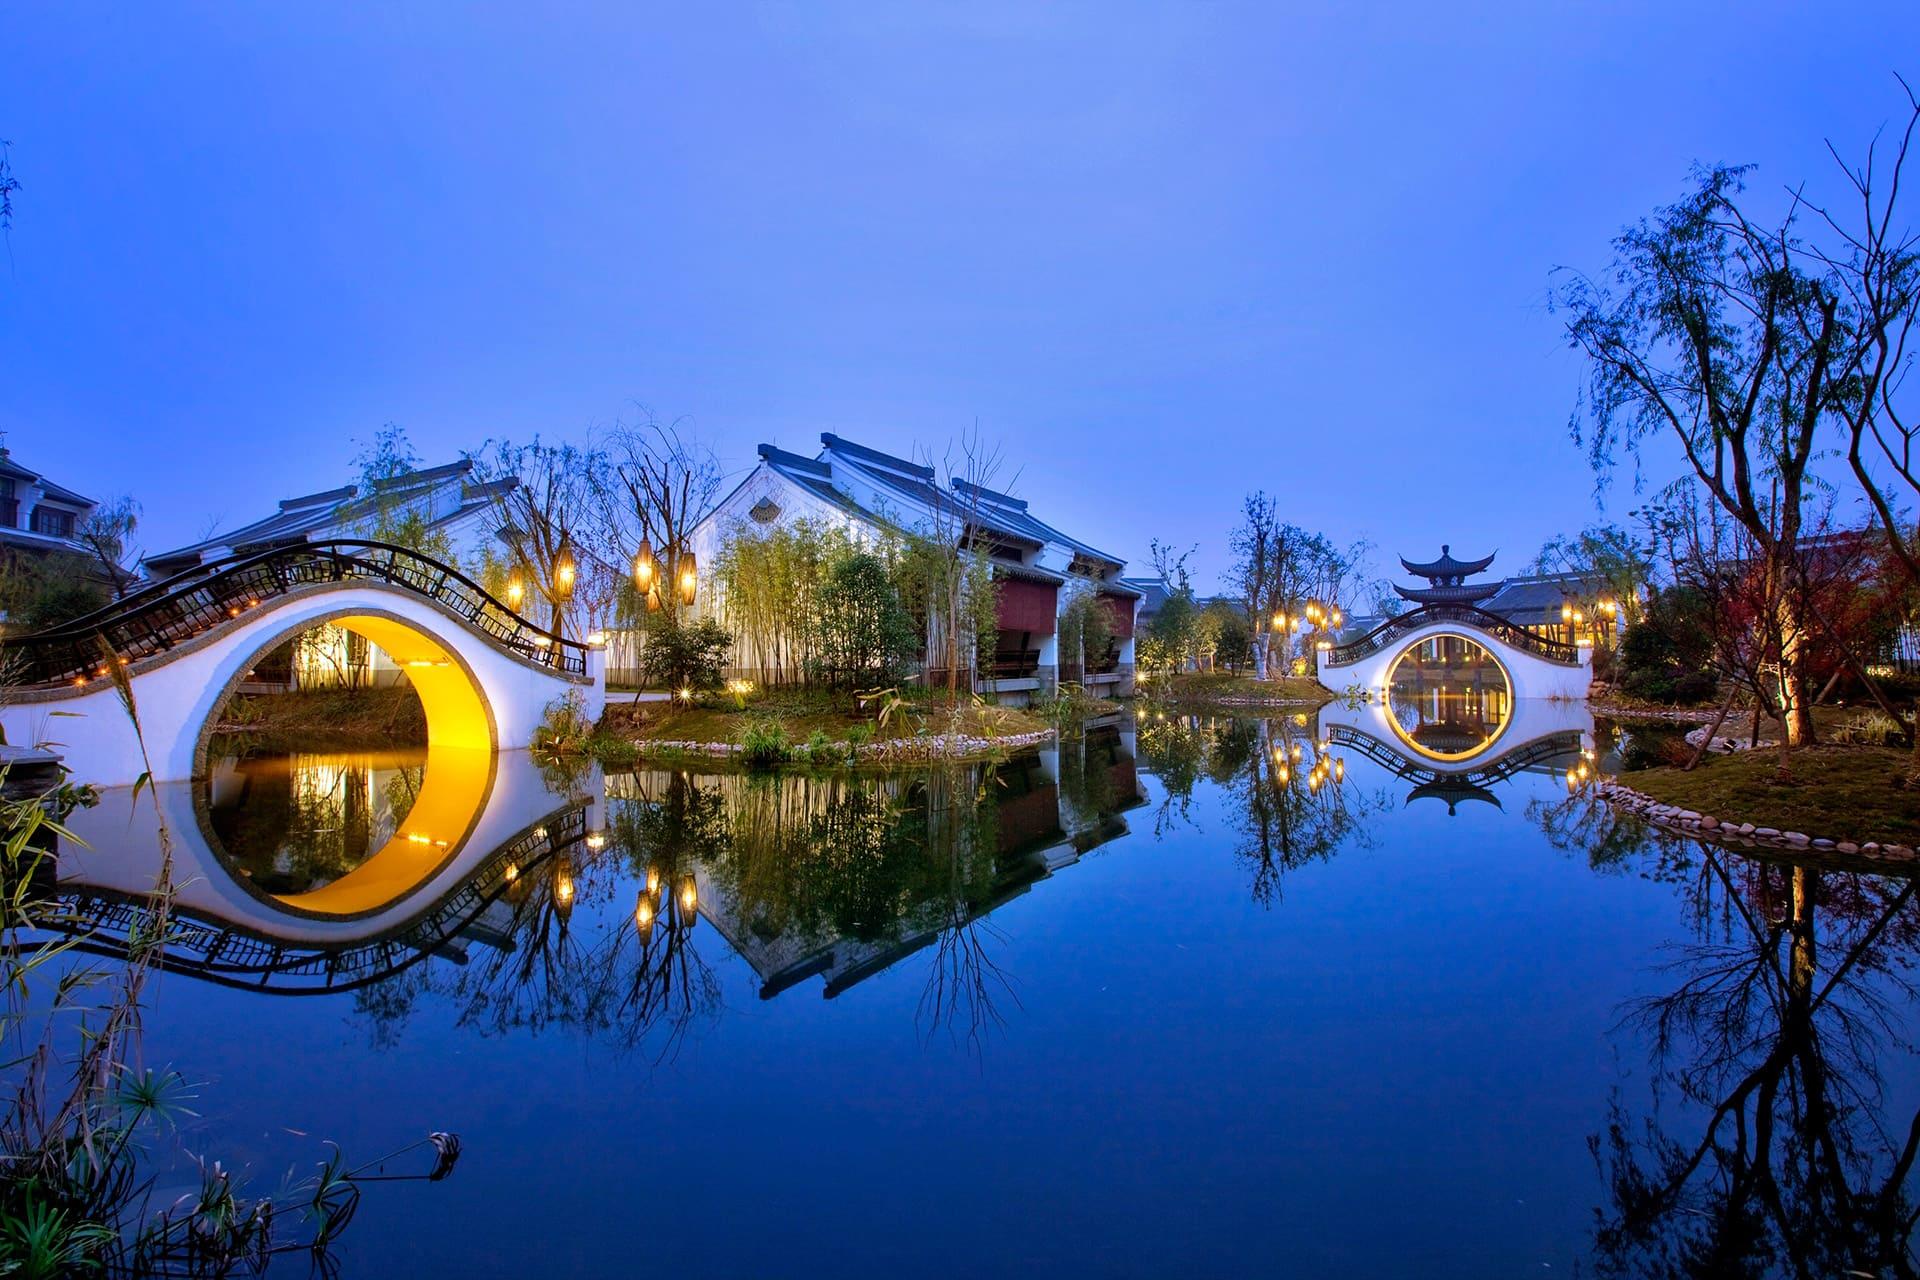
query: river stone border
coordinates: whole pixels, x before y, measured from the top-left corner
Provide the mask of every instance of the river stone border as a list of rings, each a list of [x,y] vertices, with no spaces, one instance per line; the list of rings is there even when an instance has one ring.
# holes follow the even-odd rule
[[[996,750],[1016,749],[1043,744],[1055,737],[1055,730],[1048,729],[996,738],[938,735],[865,744],[855,749],[856,760],[881,763],[968,758],[989,755]],[[741,743],[686,740],[641,739],[631,740],[642,758],[664,752],[675,752],[724,758],[738,757],[745,751]],[[796,759],[791,763],[806,763],[805,759]],[[844,750],[841,759],[833,763],[844,763]],[[844,748],[845,744],[841,742],[834,745]]]
[[[1905,844],[1840,840],[1723,819],[1664,802],[1610,778],[1600,778],[1591,789],[1596,796],[1654,826],[1675,833],[1710,840],[1730,846],[1779,850],[1825,852],[1883,862],[1913,862],[1916,850]]]

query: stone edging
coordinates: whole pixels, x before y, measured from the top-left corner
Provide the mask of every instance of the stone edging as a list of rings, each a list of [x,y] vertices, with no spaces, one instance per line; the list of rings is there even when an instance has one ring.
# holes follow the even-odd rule
[[[883,763],[921,760],[950,760],[985,756],[998,749],[1017,749],[1041,744],[1055,737],[1055,730],[1048,729],[994,739],[967,736],[931,735],[923,738],[895,739],[862,745],[855,750],[856,760]],[[719,758],[732,758],[742,754],[745,748],[737,742],[723,742],[644,739],[632,741],[642,757],[664,751],[676,751]]]
[[[1916,852],[1911,846],[1873,841],[1860,842],[1809,836],[1803,833],[1718,818],[1664,802],[1631,788],[1614,779],[1601,778],[1592,787],[1593,794],[1614,806],[1664,830],[1739,847],[1755,847],[1788,851],[1828,852],[1875,861],[1911,862]]]

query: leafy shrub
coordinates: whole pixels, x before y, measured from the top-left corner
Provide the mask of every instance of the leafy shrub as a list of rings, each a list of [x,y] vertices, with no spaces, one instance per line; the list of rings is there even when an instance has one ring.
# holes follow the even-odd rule
[[[847,742],[851,752],[857,752],[858,748],[866,745],[872,741],[874,734],[873,726],[863,723],[852,726],[847,733]]]
[[[547,755],[573,755],[586,753],[594,728],[585,716],[583,700],[577,692],[569,692],[564,698],[556,700],[547,706],[533,736],[533,746],[536,753]]]
[[[770,767],[791,759],[792,751],[784,724],[776,719],[760,717],[749,722],[741,736],[742,758],[746,764],[756,767]]]
[[[913,659],[918,646],[917,631],[884,564],[877,556],[862,552],[843,556],[832,565],[820,591],[813,638],[815,655],[810,664],[813,678],[841,688],[896,680]]]
[[[828,762],[832,758],[842,754],[842,749],[825,730],[816,728],[809,736],[803,748],[810,762],[817,764]]]
[[[1654,593],[1643,618],[1628,629],[1611,664],[1620,688],[1630,696],[1651,702],[1684,703],[1704,701],[1713,697],[1717,683],[1707,669],[1713,660],[1713,643],[1706,616],[1707,607],[1697,594],[1677,587]]]
[[[721,624],[710,618],[686,623],[669,617],[649,628],[641,659],[643,681],[650,686],[672,690],[691,689],[699,693],[718,689],[721,684],[720,672],[732,645],[731,636]]]

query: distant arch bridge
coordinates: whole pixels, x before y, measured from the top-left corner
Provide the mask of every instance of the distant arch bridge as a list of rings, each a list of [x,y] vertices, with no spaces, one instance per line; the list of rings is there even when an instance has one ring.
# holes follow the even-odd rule
[[[1431,639],[1454,636],[1482,646],[1502,668],[1515,699],[1586,699],[1591,681],[1591,648],[1545,637],[1470,603],[1430,603],[1391,618],[1355,640],[1318,650],[1319,682],[1336,692],[1357,686],[1371,693],[1383,694],[1393,682],[1394,672],[1403,659]]]
[[[430,747],[497,751],[527,748],[547,706],[574,693],[589,719],[597,719],[605,703],[604,652],[554,635],[528,621],[455,568],[399,546],[361,539],[295,544],[240,554],[149,585],[92,614],[60,627],[0,642],[0,669],[10,687],[0,717],[9,744],[56,746],[78,780],[103,786],[190,779],[204,773],[211,722],[230,692],[266,653],[305,629],[328,621],[368,639],[405,671],[425,710]],[[136,734],[123,692],[130,691],[141,731]]]

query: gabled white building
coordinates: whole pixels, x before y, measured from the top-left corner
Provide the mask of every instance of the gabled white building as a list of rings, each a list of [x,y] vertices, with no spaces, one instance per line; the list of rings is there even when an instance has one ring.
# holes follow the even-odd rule
[[[1125,563],[1035,518],[1025,500],[956,479],[943,486],[932,467],[907,461],[826,433],[813,459],[766,445],[759,446],[759,463],[689,538],[700,565],[713,566],[728,539],[776,524],[807,519],[878,543],[894,530],[955,530],[962,544],[987,548],[999,586],[997,635],[993,641],[992,677],[979,690],[1016,703],[1050,691],[1062,680],[1082,683],[1101,694],[1130,695],[1134,666],[1134,617],[1141,593],[1119,580]],[[1078,654],[1059,653],[1058,618],[1077,590],[1096,592],[1110,612],[1116,643],[1111,653],[1088,656],[1083,669]],[[724,600],[707,587],[701,610],[725,619]]]
[[[237,554],[293,544],[369,537],[369,527],[382,515],[390,522],[405,516],[418,516],[428,528],[446,535],[461,563],[470,564],[484,547],[499,551],[497,494],[518,484],[514,479],[485,484],[472,478],[473,461],[466,460],[408,472],[365,488],[353,484],[279,501],[276,512],[190,545],[145,557],[143,566],[152,578],[168,577]]]

